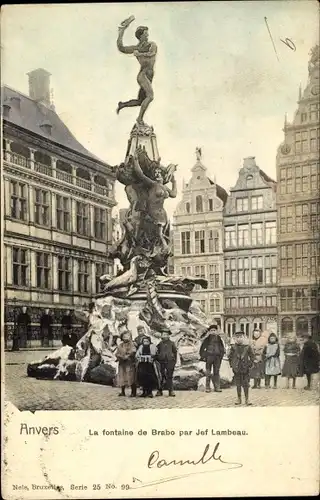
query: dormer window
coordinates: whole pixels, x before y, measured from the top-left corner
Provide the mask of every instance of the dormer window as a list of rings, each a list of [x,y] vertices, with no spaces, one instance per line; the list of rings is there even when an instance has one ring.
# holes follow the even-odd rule
[[[197,213],[202,212],[203,212],[203,201],[202,196],[198,195],[196,198],[196,211]]]
[[[185,208],[186,208],[186,212],[189,213],[190,213],[190,204],[191,203],[187,202]]]
[[[43,122],[40,126],[41,130],[45,133],[49,135],[51,135],[52,126],[50,122],[46,121],[47,122]]]
[[[209,211],[213,211],[213,199],[209,199],[208,202],[209,200]]]

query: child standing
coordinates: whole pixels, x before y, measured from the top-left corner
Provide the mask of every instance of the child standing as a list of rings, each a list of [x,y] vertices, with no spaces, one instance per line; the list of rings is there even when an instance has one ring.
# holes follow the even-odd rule
[[[312,374],[315,374],[319,372],[319,368],[320,356],[317,344],[313,341],[310,335],[306,334],[304,337],[304,344],[301,353],[301,360],[300,358],[301,366],[301,371],[303,375],[306,375],[307,379],[307,386],[303,388],[310,391],[311,387],[312,379]]]
[[[131,389],[131,397],[136,397],[136,375],[135,360],[136,348],[131,338],[130,332],[122,332],[121,338],[122,342],[118,346],[116,353],[116,357],[119,363],[118,370],[118,384],[121,389],[119,396],[125,396],[125,388],[129,386]]]
[[[277,377],[281,374],[280,353],[280,348],[277,336],[273,333],[271,333],[268,339],[268,343],[265,347],[263,351],[263,358],[265,362],[265,388],[270,388],[270,383],[272,375],[274,380],[274,389],[278,388],[277,387]]]
[[[250,371],[250,376],[254,381],[253,389],[257,388],[260,389],[261,387],[261,381],[264,377],[264,365],[262,357],[263,350],[265,345],[265,340],[262,336],[260,330],[254,330],[253,333],[252,347],[254,354],[254,362],[252,367]]]
[[[238,401],[234,404],[239,405],[242,403],[241,394],[241,389],[243,389],[245,396],[245,404],[248,406],[252,404],[249,401],[250,370],[253,364],[254,358],[254,353],[251,346],[245,343],[244,335],[242,331],[235,333],[235,343],[231,346],[229,354],[229,363],[234,373],[237,391]]]
[[[285,359],[282,371],[282,376],[287,378],[286,388],[289,389],[290,378],[292,378],[292,388],[295,389],[296,387],[296,377],[298,376],[299,368],[299,364],[300,348],[297,342],[296,336],[292,333],[288,338],[286,342],[284,347],[284,351]]]

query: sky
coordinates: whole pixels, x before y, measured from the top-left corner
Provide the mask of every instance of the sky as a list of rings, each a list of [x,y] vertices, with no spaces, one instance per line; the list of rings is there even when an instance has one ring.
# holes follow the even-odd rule
[[[196,147],[202,147],[202,159],[210,175],[228,191],[235,183],[244,157],[255,156],[257,164],[271,177],[276,178],[276,151],[283,138],[283,128],[285,112],[290,122],[296,109],[300,82],[303,88],[307,84],[309,51],[318,40],[319,14],[317,0],[281,0],[243,2],[168,2],[154,3],[9,5],[2,8],[2,82],[28,95],[28,71],[41,67],[50,72],[56,111],[80,142],[105,162],[115,166],[124,160],[129,135],[140,108],[125,109],[117,116],[116,109],[118,101],[136,97],[138,90],[137,77],[139,66],[134,56],[121,54],[116,45],[119,24],[133,13],[135,21],[125,33],[124,44],[135,43],[134,32],[138,25],[149,26],[150,40],[156,42],[158,49],[154,81],[154,99],[145,116],[145,122],[154,127],[163,164],[176,163],[178,167],[176,176],[180,193],[177,199],[168,201],[166,208],[171,217],[181,195],[182,181],[190,178],[190,170],[194,164]],[[115,189],[119,208],[129,206],[121,184]],[[283,42],[287,37],[294,42],[297,50],[292,50]],[[265,16],[275,45],[276,54],[266,25]]]

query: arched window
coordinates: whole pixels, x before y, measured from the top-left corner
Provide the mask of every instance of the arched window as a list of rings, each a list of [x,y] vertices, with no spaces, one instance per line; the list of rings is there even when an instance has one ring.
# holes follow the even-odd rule
[[[239,324],[241,332],[242,330],[246,336],[249,336],[249,331],[250,323],[247,318],[241,318]]]
[[[72,166],[68,163],[65,162],[61,160],[57,160],[56,165],[56,169],[69,174],[72,174]]]
[[[196,211],[197,213],[202,212],[203,212],[203,200],[201,195],[198,195],[196,198]]]
[[[253,330],[258,330],[262,331],[263,327],[263,322],[261,318],[255,318],[253,322]]]
[[[296,321],[296,332],[297,336],[302,336],[307,333],[308,333],[308,319],[305,317],[298,317]]]
[[[186,206],[186,212],[189,213],[190,213],[190,204],[191,203],[187,202],[185,208]]]
[[[234,320],[232,319],[227,319],[226,324],[225,322],[226,328],[226,330],[228,337],[232,337],[235,333],[236,329],[236,324]]]
[[[287,336],[291,333],[293,332],[293,322],[292,318],[286,317],[282,319],[281,324],[281,330],[282,336]]]
[[[79,178],[84,179],[88,181],[90,181],[90,175],[88,171],[84,169],[79,167],[78,169],[77,167],[76,176]]]

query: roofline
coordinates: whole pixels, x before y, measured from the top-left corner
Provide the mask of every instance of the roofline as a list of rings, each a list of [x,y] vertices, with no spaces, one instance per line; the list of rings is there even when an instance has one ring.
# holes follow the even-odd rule
[[[68,151],[94,163],[98,163],[100,165],[104,167],[108,167],[111,171],[112,167],[112,166],[107,163],[106,163],[99,159],[96,159],[83,153],[79,152],[76,150],[68,147],[53,140],[49,137],[47,138],[32,131],[26,128],[22,127],[11,121],[3,117],[3,121],[4,125],[6,123],[22,131],[26,131],[32,136],[39,138],[39,139],[48,141],[59,147],[64,149]]]

